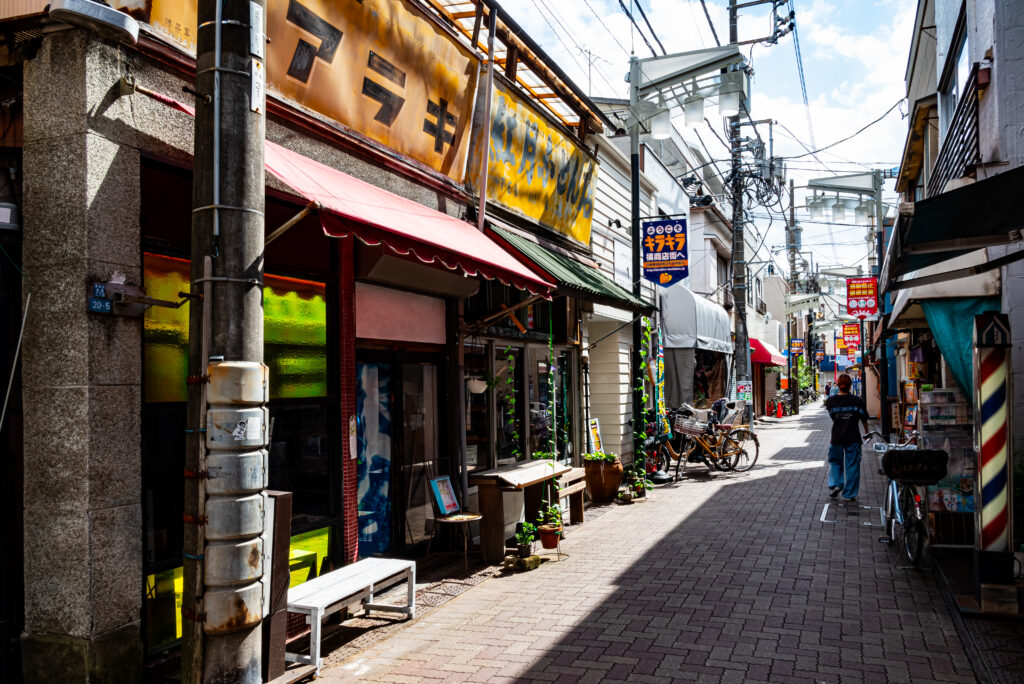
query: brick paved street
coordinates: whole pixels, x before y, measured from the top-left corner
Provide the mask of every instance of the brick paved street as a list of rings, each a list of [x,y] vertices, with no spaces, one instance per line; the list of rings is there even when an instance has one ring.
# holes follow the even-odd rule
[[[877,511],[840,509],[837,524],[819,521],[827,496],[824,465],[828,418],[818,406],[796,418],[761,428],[761,459],[752,473],[705,475],[702,466],[678,484],[657,488],[651,501],[616,507],[570,534],[562,546],[569,556],[528,573],[494,577],[409,624],[366,650],[324,671],[322,680],[414,682],[576,681],[879,682],[935,681],[972,682],[976,680],[931,573],[897,567],[896,551],[876,542],[881,530],[861,523],[878,521]],[[872,461],[865,461],[860,504],[879,505],[884,485]]]

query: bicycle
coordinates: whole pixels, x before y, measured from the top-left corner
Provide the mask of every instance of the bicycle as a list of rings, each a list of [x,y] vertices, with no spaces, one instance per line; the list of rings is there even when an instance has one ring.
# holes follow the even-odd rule
[[[885,509],[885,536],[878,540],[883,543],[892,544],[899,540],[900,549],[912,566],[917,566],[921,559],[928,534],[921,497],[916,488],[934,484],[946,476],[947,453],[940,450],[925,450],[918,447],[919,434],[915,430],[906,441],[893,443],[875,442],[872,447],[875,452],[881,455],[883,471],[887,478]],[[866,440],[872,437],[883,438],[878,432],[873,431],[864,436]]]
[[[674,480],[678,482],[680,469],[684,463],[702,462],[710,470],[744,472],[751,469],[756,462],[759,454],[759,441],[748,426],[722,422],[716,409],[699,409],[685,405],[669,411],[668,416],[674,433],[672,439],[660,445],[658,453],[659,463],[664,471],[675,460]],[[737,402],[726,402],[722,406],[737,415]]]

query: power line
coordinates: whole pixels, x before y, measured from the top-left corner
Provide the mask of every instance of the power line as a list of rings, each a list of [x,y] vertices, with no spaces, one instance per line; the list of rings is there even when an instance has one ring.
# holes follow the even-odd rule
[[[687,0],[687,4],[693,20],[695,28],[697,24],[696,12],[692,4],[692,0]],[[697,35],[699,40],[701,44],[702,49],[706,47],[703,37],[702,32],[697,28]]]
[[[789,157],[784,157],[784,159],[798,159],[803,157],[810,156],[823,151],[847,141],[853,138],[884,119],[906,99],[902,97],[896,102],[882,115],[864,126],[851,135],[820,148],[806,152],[806,153]]]
[[[598,21],[605,29],[624,53],[628,56],[630,53],[617,38],[612,30],[608,26],[603,19],[592,6],[589,0],[584,0],[584,2],[597,19]]]
[[[642,18],[650,31],[652,36],[662,50],[663,55],[668,54],[654,30],[642,6],[642,2],[637,1],[636,5],[640,12]]]
[[[630,20],[633,26],[640,35],[651,52],[653,56],[657,57],[658,54],[650,43],[645,35],[637,24],[631,12],[627,8],[622,0],[618,0],[620,7]]]
[[[702,7],[709,26],[711,30],[717,46],[722,46],[720,41],[706,5],[705,0],[700,0],[701,5]]]
[[[797,25],[794,19],[793,26],[793,42],[800,83],[807,122],[809,135],[811,143],[811,147],[816,147],[810,111],[801,52],[797,29]],[[792,14],[795,18],[794,0],[789,0],[789,8]]]

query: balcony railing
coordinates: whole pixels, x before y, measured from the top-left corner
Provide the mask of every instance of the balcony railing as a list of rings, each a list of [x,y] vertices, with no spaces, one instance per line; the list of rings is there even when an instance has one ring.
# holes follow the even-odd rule
[[[967,175],[980,160],[978,129],[978,64],[974,63],[946,132],[941,148],[932,170],[927,189],[928,197],[940,194],[949,181]]]

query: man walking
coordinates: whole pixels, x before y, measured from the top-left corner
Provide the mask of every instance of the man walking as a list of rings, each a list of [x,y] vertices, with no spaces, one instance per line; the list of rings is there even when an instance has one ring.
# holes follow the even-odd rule
[[[825,400],[825,406],[833,422],[828,458],[829,467],[828,484],[830,497],[835,498],[841,493],[847,502],[856,501],[859,491],[862,435],[858,432],[858,421],[864,426],[864,433],[868,432],[866,405],[862,399],[849,393],[853,382],[848,374],[841,374],[835,382],[839,392]]]

